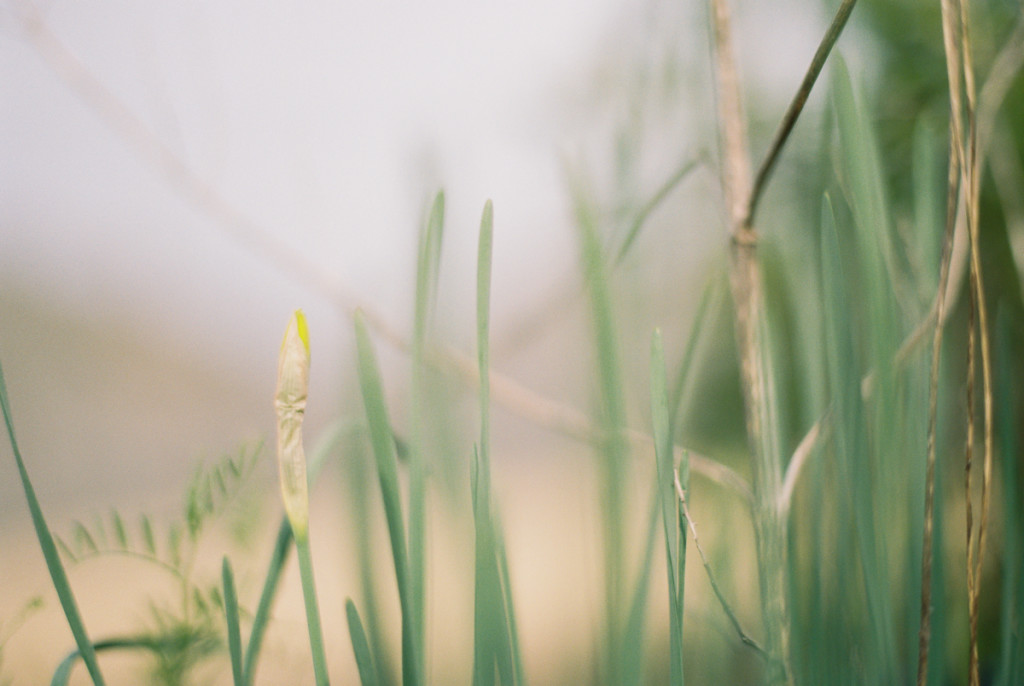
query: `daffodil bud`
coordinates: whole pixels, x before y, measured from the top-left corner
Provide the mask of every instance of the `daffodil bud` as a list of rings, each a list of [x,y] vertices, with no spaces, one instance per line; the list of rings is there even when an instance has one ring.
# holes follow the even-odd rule
[[[288,325],[280,351],[277,384],[274,402],[277,419],[278,447],[278,460],[284,506],[296,539],[304,539],[308,531],[308,486],[301,428],[306,404],[309,378],[310,351],[305,317],[301,310],[296,310]]]

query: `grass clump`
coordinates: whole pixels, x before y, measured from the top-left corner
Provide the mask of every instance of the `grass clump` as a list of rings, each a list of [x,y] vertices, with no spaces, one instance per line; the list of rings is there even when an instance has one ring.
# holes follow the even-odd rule
[[[910,159],[893,162],[886,132],[844,61],[831,55],[855,9],[853,0],[842,1],[759,165],[753,167],[730,9],[724,0],[710,1],[720,160],[690,157],[632,215],[608,221],[599,195],[577,177],[572,190],[593,357],[593,417],[531,392],[493,368],[490,343],[494,208],[486,202],[478,231],[475,358],[444,345],[434,331],[445,220],[445,195],[436,195],[419,236],[411,337],[397,341],[411,359],[408,434],[396,436],[373,335],[395,338],[368,309],[352,312],[361,410],[329,427],[307,464],[301,431],[309,379],[309,334],[301,310],[291,317],[282,347],[276,403],[283,510],[255,613],[249,614],[236,586],[236,563],[223,556],[219,582],[201,584],[192,577],[197,540],[252,474],[258,450],[233,455],[195,474],[180,521],[160,532],[146,515],[135,526],[118,512],[91,525],[76,522],[65,540],[51,535],[18,448],[7,393],[0,373],[0,402],[37,537],[77,647],[55,670],[53,684],[66,683],[79,660],[95,684],[103,684],[98,653],[135,649],[156,655],[162,683],[185,683],[194,664],[218,656],[235,686],[253,685],[283,568],[296,547],[315,682],[328,684],[328,660],[342,649],[323,637],[309,541],[309,489],[328,457],[346,454],[362,596],[344,603],[355,677],[364,685],[439,683],[432,641],[430,497],[443,470],[468,472],[466,522],[472,528],[472,578],[460,588],[472,604],[472,648],[461,658],[474,686],[519,686],[529,681],[513,562],[522,550],[507,548],[493,466],[492,403],[592,448],[602,552],[594,573],[602,589],[597,627],[565,628],[593,645],[591,672],[572,678],[599,684],[742,682],[781,684],[1018,682],[1024,670],[1019,626],[1024,588],[1024,484],[1018,423],[1024,312],[1006,224],[1024,187],[991,143],[997,134],[1024,147],[1011,118],[999,114],[1024,64],[1024,28],[1006,34],[983,78],[975,64],[974,13],[960,0],[941,3],[947,127],[935,126],[936,112],[916,111]],[[644,225],[698,166],[694,158],[719,167],[729,275],[709,278],[684,346],[668,349],[659,322],[652,321],[647,374],[630,374],[631,338],[616,274],[641,252]],[[180,609],[154,611],[154,632],[94,639],[87,632],[63,566],[103,554],[138,558],[166,570],[181,588]],[[688,419],[698,381],[726,355],[741,404],[740,457],[701,450]],[[814,90],[826,90],[820,145],[808,153],[818,173],[787,210],[774,206],[768,186]],[[452,455],[436,455],[430,444],[435,374],[475,388],[479,432]],[[383,586],[396,591],[400,661],[392,664]],[[715,313],[731,309],[733,344],[707,346]],[[374,519],[383,519],[391,556],[386,569],[374,555]],[[715,518],[749,525],[749,547]],[[893,165],[913,168],[905,185],[890,183]],[[990,20],[1004,10],[987,6],[974,12]],[[630,408],[637,387],[648,400]],[[989,175],[1000,192],[986,193]],[[651,486],[645,501],[636,485]]]

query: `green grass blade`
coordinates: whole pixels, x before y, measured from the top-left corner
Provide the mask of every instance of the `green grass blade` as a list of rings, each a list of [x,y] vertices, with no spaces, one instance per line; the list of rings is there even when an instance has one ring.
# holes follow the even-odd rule
[[[414,330],[412,345],[412,400],[410,412],[410,473],[408,525],[409,565],[409,588],[416,653],[420,660],[419,671],[424,671],[425,647],[426,517],[426,480],[427,470],[425,449],[426,439],[424,411],[428,403],[426,383],[427,365],[425,359],[431,316],[435,304],[439,274],[445,209],[445,197],[443,192],[437,192],[428,219],[419,239],[415,297]]]
[[[475,535],[474,614],[474,685],[487,686],[495,682],[495,669],[499,682],[508,686],[521,683],[521,663],[515,631],[507,564],[503,562],[503,549],[499,553],[500,535],[491,502],[491,478],[489,450],[490,421],[489,376],[489,335],[493,226],[493,206],[489,200],[483,210],[479,232],[477,286],[477,338],[480,416],[480,445],[475,447],[471,469],[471,480]]]
[[[105,682],[99,667],[93,645],[89,638],[80,614],[54,539],[46,522],[19,449],[15,435],[13,423],[2,367],[0,365],[0,407],[3,413],[9,441],[13,452],[37,537],[49,572],[67,621],[74,637],[76,644],[92,680],[96,686],[102,686]]]
[[[685,555],[685,528],[680,527],[676,494],[674,488],[674,459],[662,336],[659,330],[654,331],[651,347],[651,395],[654,443],[656,454],[658,483],[657,500],[660,506],[666,549],[666,562],[669,594],[670,648],[669,686],[681,686],[684,682],[682,634]],[[688,463],[687,468],[680,473],[681,483],[686,488],[688,479]]]
[[[504,541],[503,530],[498,512],[492,510],[492,517],[495,553],[502,592],[508,635],[508,645],[514,672],[513,683],[517,686],[523,686],[526,682],[518,636],[518,628],[512,595],[509,569]]]
[[[291,526],[287,516],[283,516],[265,577],[260,599],[254,618],[244,658],[243,683],[248,686],[253,683],[257,664],[263,640],[270,617],[270,613],[287,556],[294,539]]]
[[[362,686],[377,686],[378,680],[371,651],[364,628],[357,609],[353,601],[349,598],[345,603],[347,621],[353,650]]]
[[[861,398],[860,381],[862,374],[856,362],[850,296],[840,252],[839,236],[831,204],[827,196],[822,209],[822,281],[824,290],[826,346],[828,363],[828,383],[834,410],[834,436],[842,490],[852,527],[855,565],[859,568],[871,640],[862,658],[865,672],[869,681],[882,680],[895,669],[895,661],[890,659],[892,632],[884,595],[888,586],[880,570],[874,520],[876,495],[872,493],[867,426]]]
[[[362,312],[357,310],[354,317],[356,336],[359,378],[367,417],[373,451],[375,456],[391,544],[402,616],[402,645],[403,683],[407,686],[414,686],[420,683],[419,668],[420,663],[416,653],[416,646],[412,600],[410,596],[408,555],[398,479],[397,455],[383,392],[377,361]]]
[[[487,487],[483,482],[480,465],[480,451],[475,446],[471,466],[471,480],[475,538],[474,557],[474,637],[473,686],[492,686],[495,682],[495,646],[497,639],[495,630],[501,623],[497,615],[494,593],[495,581],[493,573],[493,553],[487,515]]]
[[[224,556],[222,563],[222,579],[228,643],[228,649],[232,666],[233,683],[237,686],[243,686],[244,682],[242,653],[239,620],[239,611],[233,575],[228,558]]]
[[[597,218],[591,200],[578,193],[575,203],[585,281],[590,298],[591,314],[598,364],[600,423],[604,437],[601,443],[601,466],[606,622],[607,643],[605,655],[611,661],[607,666],[607,677],[614,680],[620,675],[618,660],[621,655],[625,593],[624,588],[626,551],[625,534],[628,449],[624,435],[626,412],[612,308],[610,286],[604,254],[598,234]]]

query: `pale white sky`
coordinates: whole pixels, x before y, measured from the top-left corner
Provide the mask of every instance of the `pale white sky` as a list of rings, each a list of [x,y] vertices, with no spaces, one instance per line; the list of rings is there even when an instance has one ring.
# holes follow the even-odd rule
[[[440,317],[472,321],[477,221],[487,197],[496,205],[493,332],[498,336],[560,290],[577,267],[565,165],[607,187],[615,149],[612,133],[635,116],[637,197],[646,197],[687,157],[713,148],[703,3],[630,2],[626,0],[382,2],[161,2],[52,0],[42,4],[45,30],[34,34],[20,18],[23,2],[0,5],[0,278],[11,299],[39,305],[96,329],[95,339],[77,349],[78,333],[58,334],[4,310],[0,351],[24,441],[36,441],[44,477],[61,475],[49,456],[72,449],[90,454],[212,454],[270,426],[261,393],[269,397],[280,334],[292,308],[305,308],[314,336],[314,391],[328,395],[348,356],[349,324],[337,320],[325,297],[280,268],[295,255],[402,330],[408,330],[416,233],[433,190],[446,188],[448,203]],[[764,92],[790,92],[814,50],[820,12],[781,13],[778,3],[750,7],[738,24],[757,39],[747,42],[748,77]],[[229,381],[248,380],[255,396],[219,417],[188,407],[203,382],[176,388],[147,384],[147,373],[180,379],[178,370],[207,368]],[[673,228],[678,258],[654,269],[679,273],[699,266],[716,246],[713,174],[707,171],[692,191],[702,204],[682,221],[701,224],[699,234]],[[124,356],[150,355],[143,371],[113,370],[106,336],[127,337]],[[219,218],[176,169],[154,158],[163,147],[214,195]],[[118,416],[141,406],[149,409],[147,438],[134,437]],[[668,65],[674,68],[675,90],[656,87]],[[66,357],[65,375],[56,374],[52,356]]]

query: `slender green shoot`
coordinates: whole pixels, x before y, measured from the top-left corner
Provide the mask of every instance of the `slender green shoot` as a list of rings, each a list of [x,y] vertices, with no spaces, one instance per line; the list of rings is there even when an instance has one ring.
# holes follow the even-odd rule
[[[435,304],[439,274],[445,209],[445,197],[443,192],[437,192],[427,222],[419,238],[415,297],[414,330],[412,341],[412,398],[410,420],[410,471],[408,526],[409,536],[409,581],[416,653],[420,661],[419,672],[425,671],[426,559],[426,490],[427,471],[425,448],[425,418],[423,414],[430,400],[425,396],[428,367],[426,357],[431,316]]]
[[[0,401],[9,441],[13,452],[39,544],[65,616],[86,667],[95,686],[103,686],[105,682],[100,670],[93,645],[89,638],[83,622],[55,542],[46,521],[32,485],[17,442],[2,367],[0,365]]]
[[[600,444],[603,524],[606,627],[606,651],[608,678],[615,680],[619,677],[623,622],[626,548],[625,529],[626,497],[628,490],[628,444],[625,439],[626,412],[607,265],[598,232],[598,220],[594,213],[593,201],[576,188],[575,206],[585,281],[589,293],[598,369],[601,436]]]
[[[680,530],[677,501],[673,489],[674,481],[674,456],[662,337],[660,330],[656,329],[652,337],[650,365],[652,416],[658,480],[657,498],[661,512],[666,551],[666,561],[669,597],[669,682],[670,686],[682,686],[684,682],[682,631],[683,624],[686,540],[685,530]]]
[[[354,317],[357,348],[359,378],[367,417],[373,451],[375,456],[391,544],[402,616],[402,649],[403,683],[407,686],[414,686],[421,683],[415,638],[414,617],[409,581],[409,565],[398,478],[397,455],[377,363],[364,316],[360,310],[356,310]]]
[[[475,447],[471,469],[471,481],[475,534],[474,611],[474,656],[473,683],[477,686],[489,686],[495,683],[495,672],[501,684],[510,685],[522,683],[521,660],[518,653],[518,643],[515,633],[507,566],[491,499],[491,485],[489,447],[490,441],[489,329],[493,228],[493,206],[489,200],[483,210],[479,235],[477,283],[477,338],[480,416],[480,444]]]
[[[310,639],[314,670],[317,686],[327,686],[329,682],[326,657],[314,578],[312,561],[308,534],[301,538],[296,537],[295,541],[300,573],[306,615]]]

